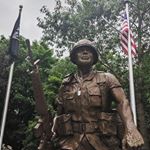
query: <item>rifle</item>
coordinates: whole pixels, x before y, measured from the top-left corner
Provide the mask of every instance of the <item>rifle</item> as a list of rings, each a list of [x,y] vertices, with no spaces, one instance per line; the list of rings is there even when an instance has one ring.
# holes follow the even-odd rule
[[[38,121],[37,125],[34,128],[34,133],[37,138],[40,138],[40,143],[38,149],[39,150],[52,150],[52,142],[51,144],[52,132],[51,130],[52,126],[53,118],[51,114],[49,114],[48,109],[48,107],[46,103],[42,86],[39,70],[38,64],[40,61],[39,59],[35,61],[34,62],[32,52],[29,39],[27,39],[26,42],[28,50],[28,55],[27,60],[31,63],[32,67],[32,71],[30,71],[31,76],[32,80],[33,91],[35,100],[35,108],[37,112],[40,116],[41,117]]]

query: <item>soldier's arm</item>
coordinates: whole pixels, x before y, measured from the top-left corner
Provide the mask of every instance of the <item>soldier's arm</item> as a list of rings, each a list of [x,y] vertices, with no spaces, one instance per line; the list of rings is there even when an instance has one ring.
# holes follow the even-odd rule
[[[123,122],[124,122],[125,129],[128,129],[133,127],[134,126],[135,126],[133,121],[133,117],[132,112],[130,107],[129,102],[126,97],[124,92],[122,88],[121,87],[119,88],[115,88],[111,89],[111,91],[117,103],[117,109]]]
[[[127,99],[125,94],[121,86],[121,85],[115,76],[109,73],[106,73],[106,78],[107,84],[111,94],[115,100],[117,104],[117,109],[124,124],[125,128],[129,128],[134,125],[132,112],[130,107],[129,102]]]
[[[58,96],[58,97],[56,101],[57,113],[57,115],[61,115],[65,113],[64,106],[63,102],[64,104],[63,95],[66,88],[66,84],[70,83],[71,77],[72,79],[73,74],[69,74],[67,75],[66,75],[62,82],[62,83],[59,89]]]
[[[133,116],[130,105],[129,106],[129,101],[128,101],[124,92],[119,82],[114,76],[110,74],[109,77],[109,85],[112,96],[115,98],[117,105],[117,109],[120,116],[123,122],[125,129],[125,134],[124,139],[127,144],[131,147],[138,147],[145,143],[144,142],[142,137],[138,130],[137,129],[133,121]]]

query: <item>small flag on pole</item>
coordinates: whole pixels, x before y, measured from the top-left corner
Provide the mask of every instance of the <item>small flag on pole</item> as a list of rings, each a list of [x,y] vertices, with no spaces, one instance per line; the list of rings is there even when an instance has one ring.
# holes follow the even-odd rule
[[[8,51],[10,55],[12,58],[16,58],[18,54],[19,44],[19,36],[20,26],[20,22],[21,16],[22,6],[20,6],[19,14],[14,26],[10,39],[9,47]]]
[[[123,51],[127,56],[128,54],[128,34],[129,30],[130,30],[130,34],[131,44],[131,50],[132,56],[136,56],[137,55],[136,48],[136,44],[133,37],[133,34],[131,30],[132,29],[129,29],[127,20],[127,16],[125,12],[124,15],[122,17],[123,21],[121,25],[120,37],[121,45]]]
[[[0,137],[0,150],[2,149],[3,138],[5,127],[6,120],[7,116],[8,106],[9,102],[10,92],[12,80],[14,67],[15,61],[12,61],[10,68],[9,77],[8,81],[6,94],[4,107],[2,119],[1,125],[0,128],[1,126]],[[16,58],[17,56],[17,52],[19,48],[19,32],[20,20],[21,16],[22,6],[18,6],[20,7],[19,12],[19,14],[14,26],[10,39],[9,50],[9,54],[10,54],[12,58]]]

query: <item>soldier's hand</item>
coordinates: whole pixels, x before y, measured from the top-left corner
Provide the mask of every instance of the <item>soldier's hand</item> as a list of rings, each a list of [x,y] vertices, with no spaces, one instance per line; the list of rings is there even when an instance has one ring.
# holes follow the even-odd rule
[[[140,150],[142,146],[144,143],[144,141],[141,135],[137,129],[138,128],[134,127],[132,128],[126,130],[128,131],[125,131],[125,135],[122,142],[123,148],[121,149],[126,150],[127,148],[131,148],[131,150]]]

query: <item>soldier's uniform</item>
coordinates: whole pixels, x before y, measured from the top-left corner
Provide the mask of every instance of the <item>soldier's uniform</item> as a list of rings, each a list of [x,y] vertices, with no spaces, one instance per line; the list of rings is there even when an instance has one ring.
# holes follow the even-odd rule
[[[121,137],[120,132],[118,133],[119,128],[123,126],[119,123],[119,118],[117,112],[113,111],[111,106],[112,106],[113,97],[110,91],[114,88],[121,88],[121,86],[117,79],[111,74],[102,72],[95,71],[91,71],[91,72],[83,81],[79,78],[78,74],[71,74],[65,78],[60,89],[58,100],[58,117],[56,117],[53,130],[56,134],[57,144],[58,142],[59,148],[57,149],[66,150],[121,150]]]

